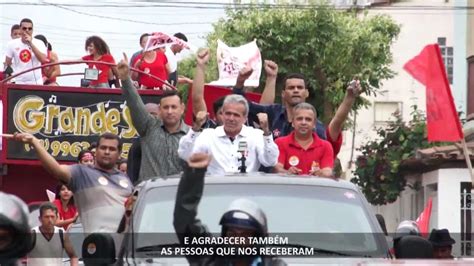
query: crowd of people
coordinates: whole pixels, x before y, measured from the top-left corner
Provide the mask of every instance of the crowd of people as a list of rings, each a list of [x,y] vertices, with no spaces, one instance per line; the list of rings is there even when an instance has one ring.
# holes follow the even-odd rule
[[[32,20],[28,18],[23,18],[20,23],[11,26],[11,40],[7,45],[5,52],[4,68],[1,73],[0,80],[33,68],[39,68],[34,71],[23,73],[10,81],[18,84],[25,84],[59,86],[57,79],[61,74],[58,55],[53,49],[51,44],[44,35],[33,35],[34,25]],[[138,70],[132,73],[132,77],[139,89],[162,89],[169,84],[175,86],[179,83],[191,83],[189,78],[178,76],[177,69],[178,55],[184,48],[180,43],[154,50],[144,51],[149,34],[145,33],[140,36],[139,42],[142,49],[133,54],[130,65]],[[116,62],[105,40],[98,36],[91,36],[86,39],[84,48],[87,54],[76,61],[85,61],[89,69],[88,73],[81,86],[93,88],[119,88],[120,86],[116,71]],[[188,38],[180,32],[173,35],[186,42]]]
[[[89,53],[81,59],[87,61],[89,68],[98,70],[98,78],[87,85],[96,88],[109,88],[113,85],[122,90],[123,97],[129,107],[133,124],[140,136],[134,141],[127,162],[121,158],[122,139],[111,133],[102,134],[93,148],[81,152],[76,165],[61,165],[51,156],[36,137],[27,133],[15,133],[12,140],[30,144],[34,149],[43,167],[60,182],[56,190],[57,198],[52,204],[42,205],[40,209],[40,226],[35,229],[37,242],[44,246],[51,245],[51,250],[65,250],[71,258],[71,264],[77,263],[77,256],[70,249],[69,239],[60,237],[62,230],[66,230],[80,217],[85,233],[102,232],[117,232],[133,190],[135,184],[153,178],[184,173],[180,183],[175,210],[175,227],[178,237],[197,229],[195,217],[199,198],[183,196],[188,192],[199,193],[191,188],[195,185],[202,188],[204,175],[219,175],[231,172],[274,172],[296,176],[337,178],[333,172],[334,161],[341,147],[343,125],[361,89],[360,82],[355,80],[349,83],[344,99],[327,126],[318,120],[317,110],[306,101],[309,95],[308,85],[304,76],[298,73],[287,74],[283,81],[280,103],[275,103],[276,83],[278,64],[269,60],[264,61],[266,81],[260,102],[255,103],[247,99],[243,84],[253,71],[249,66],[241,69],[231,94],[215,101],[213,107],[214,117],[210,117],[204,97],[205,72],[209,61],[209,49],[202,49],[196,56],[197,63],[194,80],[178,76],[176,55],[184,48],[176,43],[166,48],[143,52],[149,34],[142,34],[139,39],[142,49],[133,55],[130,61],[126,55],[117,65],[106,42],[98,36],[90,36],[85,43],[85,50]],[[7,46],[4,73],[11,75],[36,66],[57,62],[59,58],[43,35],[33,36],[33,22],[29,19],[24,19],[12,28],[12,40]],[[188,126],[182,118],[186,107],[180,94],[173,90],[166,90],[161,96],[159,102],[145,105],[137,89],[160,89],[167,83],[176,84],[181,82],[192,83],[193,123]],[[236,230],[244,219],[254,225],[250,233],[266,234],[266,226],[256,217],[237,207],[224,215],[221,222],[226,229],[224,233],[232,235],[247,235],[249,231]],[[59,66],[50,66],[16,77],[15,82],[19,84],[55,85],[61,72]],[[131,70],[131,66],[145,73],[152,73],[158,80]],[[243,204],[261,212],[253,203],[234,202],[235,205]],[[175,36],[187,42],[186,36],[178,32]],[[186,209],[189,205],[196,206],[193,210]],[[45,252],[40,249],[31,252]],[[195,201],[186,202],[190,197]]]

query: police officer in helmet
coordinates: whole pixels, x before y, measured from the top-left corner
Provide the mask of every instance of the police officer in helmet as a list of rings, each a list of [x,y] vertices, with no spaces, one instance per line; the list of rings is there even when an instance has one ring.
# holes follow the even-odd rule
[[[207,167],[211,159],[210,155],[199,153],[191,156],[188,161],[188,167],[185,168],[179,184],[176,199],[174,214],[174,226],[180,243],[183,244],[186,237],[213,237],[206,227],[197,217],[197,211],[204,187],[204,180]],[[221,236],[230,237],[241,237],[247,241],[240,243],[239,246],[249,246],[248,237],[264,237],[268,235],[266,217],[264,213],[257,204],[247,199],[240,198],[232,202],[229,207],[220,220],[220,224],[222,227]],[[233,265],[237,266],[244,265],[287,265],[281,260],[274,257],[262,257],[257,255],[251,256],[218,256],[216,254],[209,256],[188,256],[187,259],[191,265],[217,265],[228,266]]]
[[[28,206],[20,199],[13,195],[0,192],[0,265],[16,265],[18,259],[25,256],[32,248],[32,237],[30,231],[28,215]]]

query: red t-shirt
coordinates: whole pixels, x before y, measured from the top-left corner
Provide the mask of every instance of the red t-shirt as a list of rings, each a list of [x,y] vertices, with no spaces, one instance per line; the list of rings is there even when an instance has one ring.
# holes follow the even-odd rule
[[[326,131],[327,141],[331,144],[333,151],[334,157],[335,159],[340,151],[342,144],[343,139],[342,138],[342,132],[339,134],[336,140],[332,140],[330,136],[328,127],[327,126]]]
[[[168,80],[168,74],[166,69],[166,65],[168,62],[166,55],[160,51],[156,51],[156,56],[155,60],[151,63],[147,63],[144,59],[138,69],[157,77],[164,81]],[[149,88],[159,87],[161,88],[164,83],[151,77],[147,75],[140,74],[138,83]],[[136,62],[141,59],[143,55],[137,56]]]
[[[94,68],[98,69],[99,73],[98,80],[96,81],[91,81],[90,85],[94,86],[100,83],[108,83],[108,74],[111,68],[110,66],[102,64],[88,63],[88,67],[92,69],[93,68]],[[103,54],[98,60],[94,60],[93,55],[88,55],[81,58],[84,60],[98,61],[115,64],[115,61],[111,54]]]
[[[275,141],[279,149],[279,155],[278,162],[282,164],[287,171],[292,165],[302,170],[301,175],[308,175],[312,167],[318,167],[321,169],[328,167],[333,167],[334,161],[333,151],[331,145],[328,141],[320,139],[313,131],[313,143],[305,150],[296,142],[294,130],[290,135],[277,138]]]
[[[56,199],[53,203],[55,204],[58,209],[58,213],[59,219],[64,220],[70,219],[75,217],[74,216],[76,215],[77,211],[76,207],[73,205],[72,204],[68,205],[68,210],[66,211],[64,211],[60,199]],[[65,229],[70,225],[68,224],[63,225],[64,230]]]

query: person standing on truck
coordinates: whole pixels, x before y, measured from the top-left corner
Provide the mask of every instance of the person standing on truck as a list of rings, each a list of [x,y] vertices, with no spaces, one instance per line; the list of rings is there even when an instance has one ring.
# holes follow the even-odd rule
[[[42,63],[47,63],[47,47],[39,40],[33,38],[33,23],[31,19],[25,18],[20,21],[21,37],[8,42],[6,50],[5,65],[13,68],[14,74],[16,74],[29,69],[41,66]],[[38,69],[28,72],[15,78],[15,84],[26,84],[43,85],[42,73],[39,67]]]

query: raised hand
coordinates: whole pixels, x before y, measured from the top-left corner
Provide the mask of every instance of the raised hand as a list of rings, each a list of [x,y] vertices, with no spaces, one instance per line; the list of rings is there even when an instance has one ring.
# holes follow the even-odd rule
[[[194,168],[206,168],[209,164],[212,159],[211,155],[209,155],[205,153],[195,153],[189,157],[188,162],[189,167]]]
[[[278,65],[274,62],[270,60],[265,60],[264,63],[264,67],[267,77],[276,77],[278,73]]]
[[[240,87],[239,88],[243,87],[245,82],[251,75],[253,71],[253,70],[250,66],[246,66],[240,70],[237,78],[236,87]]]
[[[268,119],[268,115],[265,113],[258,113],[257,116],[259,123],[260,128],[264,131],[264,135],[267,136],[270,134]]]
[[[361,92],[361,87],[360,80],[356,79],[353,79],[349,84],[347,88],[347,91],[348,95],[355,97],[359,96],[359,95]]]
[[[203,49],[197,54],[197,62],[198,66],[204,66],[208,64],[210,56],[209,49],[207,48]]]
[[[117,73],[120,80],[125,80],[129,78],[130,74],[130,70],[128,62],[128,58],[126,54],[124,52],[123,54],[123,59],[118,63],[117,68]]]
[[[193,131],[199,131],[202,127],[206,121],[207,119],[208,113],[204,111],[199,111],[196,115],[195,119],[193,123]]]

